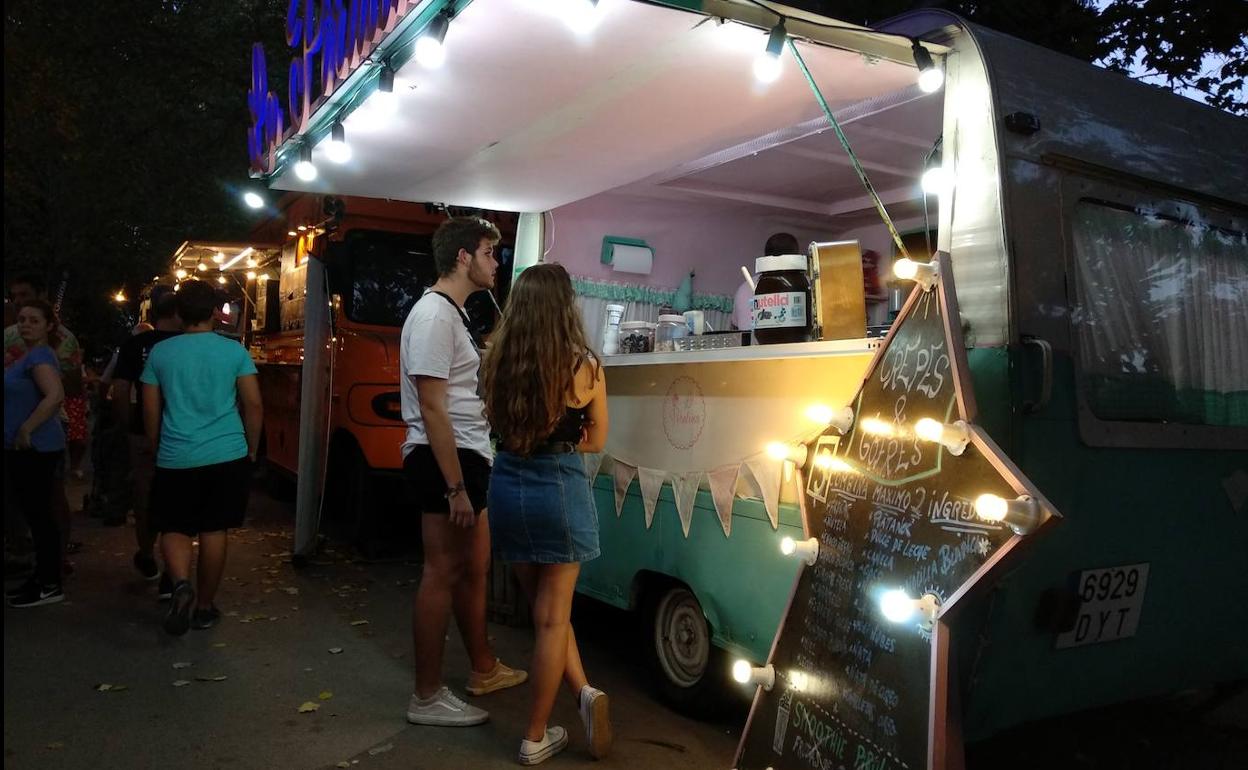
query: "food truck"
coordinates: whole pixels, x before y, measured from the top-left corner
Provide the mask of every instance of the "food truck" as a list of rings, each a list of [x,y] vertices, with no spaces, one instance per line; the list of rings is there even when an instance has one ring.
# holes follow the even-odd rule
[[[941,13],[923,10],[868,28],[773,4],[720,0],[570,2],[385,2],[371,21],[292,8],[289,34],[296,56],[290,115],[265,87],[263,50],[253,58],[251,158],[256,178],[277,189],[450,203],[518,212],[515,271],[542,260],[562,262],[574,277],[589,337],[598,345],[615,325],[650,323],[673,311],[695,311],[713,332],[727,331],[743,267],[766,276],[777,263],[755,262],[772,233],[791,233],[807,253],[810,306],[802,342],[745,345],[751,335],[706,333],[673,341],[671,350],[605,356],[612,429],[603,456],[590,458],[604,554],[581,570],[580,592],[637,613],[664,695],[694,711],[713,703],[731,658],[766,661],[799,566],[777,547],[785,536],[802,539],[800,471],[764,450],[770,441],[795,441],[822,426],[855,395],[878,341],[867,332],[890,318],[860,259],[949,255],[980,424],[1064,515],[958,619],[959,722],[966,739],[980,738],[1028,720],[1248,676],[1248,509],[1248,198],[1237,169],[1248,168],[1248,126],[1238,118]],[[308,308],[327,305],[309,281]],[[1111,597],[1116,624],[1101,622]],[[313,542],[304,525],[295,548]]]

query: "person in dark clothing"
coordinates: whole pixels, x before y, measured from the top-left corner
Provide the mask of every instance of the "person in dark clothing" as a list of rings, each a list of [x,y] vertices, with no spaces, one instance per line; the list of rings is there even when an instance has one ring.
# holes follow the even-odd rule
[[[142,389],[138,387],[139,380],[152,348],[158,343],[182,333],[182,323],[177,312],[177,295],[171,290],[156,298],[152,306],[153,329],[131,337],[120,347],[111,385],[111,400],[117,424],[127,430],[130,465],[131,502],[135,517],[135,532],[137,547],[133,560],[135,567],[146,580],[161,578],[159,597],[166,600],[172,594],[172,584],[159,568],[154,555],[156,536],[150,522],[149,500],[151,483],[155,467],[155,448],[151,446],[145,434],[142,415]]]

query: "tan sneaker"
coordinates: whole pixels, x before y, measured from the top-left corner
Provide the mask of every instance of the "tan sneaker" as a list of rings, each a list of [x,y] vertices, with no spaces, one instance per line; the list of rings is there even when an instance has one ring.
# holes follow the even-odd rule
[[[470,695],[479,696],[518,685],[528,680],[527,671],[511,669],[496,658],[495,668],[490,672],[486,673],[471,672],[466,690]]]
[[[586,684],[581,690],[579,700],[579,711],[585,730],[591,756],[596,759],[604,758],[610,751],[612,743],[612,732],[609,714],[609,706],[607,694]]]

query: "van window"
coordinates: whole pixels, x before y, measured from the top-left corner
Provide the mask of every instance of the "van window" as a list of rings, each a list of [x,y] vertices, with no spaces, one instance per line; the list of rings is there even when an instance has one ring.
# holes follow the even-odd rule
[[[1248,239],[1244,232],[1213,225],[1193,205],[1166,206],[1175,215],[1144,207],[1132,207],[1084,198],[1076,205],[1072,222],[1077,304],[1071,315],[1077,337],[1081,384],[1090,409],[1100,420],[1248,427]]]
[[[350,292],[344,292],[347,301],[346,315],[357,323],[401,327],[412,306],[437,276],[432,260],[431,237],[427,235],[360,230],[353,230],[344,239],[346,255],[345,271],[350,283]]]

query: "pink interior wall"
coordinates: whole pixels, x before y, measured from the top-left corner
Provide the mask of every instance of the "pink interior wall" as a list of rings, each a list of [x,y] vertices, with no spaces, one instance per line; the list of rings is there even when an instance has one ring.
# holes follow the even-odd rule
[[[740,265],[753,269],[754,259],[762,255],[767,237],[782,230],[794,234],[803,248],[812,240],[841,239],[841,233],[820,230],[782,212],[769,213],[727,204],[669,201],[619,194],[602,194],[553,210],[553,230],[548,226],[546,236],[547,260],[561,262],[573,275],[671,289],[677,287],[691,268],[696,272],[693,284],[695,294],[733,294],[742,281]],[[600,262],[602,238],[607,235],[644,239],[654,250],[653,268],[650,275],[620,273]]]

